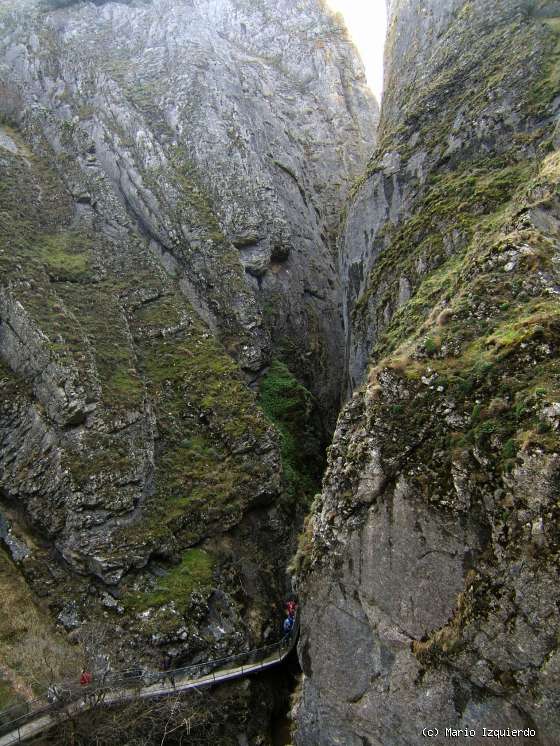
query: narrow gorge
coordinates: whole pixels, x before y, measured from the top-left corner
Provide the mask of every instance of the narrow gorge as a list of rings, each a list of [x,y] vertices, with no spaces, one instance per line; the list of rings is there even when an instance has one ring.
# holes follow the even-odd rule
[[[159,708],[146,700],[126,708],[100,708],[38,736],[43,744],[161,744],[412,746],[426,741],[446,743],[445,728],[471,732],[469,744],[493,743],[482,729],[511,729],[496,743],[560,744],[560,590],[558,585],[560,497],[560,252],[560,4],[555,0],[389,0],[383,100],[380,111],[342,17],[318,0],[0,0],[0,712],[86,671],[161,670],[228,657],[280,639],[285,599],[298,596],[299,663],[192,693]]]

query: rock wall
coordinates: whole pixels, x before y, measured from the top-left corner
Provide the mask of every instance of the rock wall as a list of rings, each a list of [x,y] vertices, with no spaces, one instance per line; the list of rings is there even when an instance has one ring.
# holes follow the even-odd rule
[[[99,171],[109,180],[171,273],[178,275],[184,293],[252,377],[269,361],[271,341],[325,404],[325,411],[336,410],[341,382],[330,372],[340,367],[342,337],[339,288],[334,256],[334,234],[349,183],[360,174],[373,142],[377,106],[365,84],[362,68],[343,28],[313,0],[296,6],[286,3],[178,2],[159,0],[155,3],[83,5],[40,16],[25,29],[20,22],[6,38],[6,73],[12,90],[22,92],[24,103],[33,100],[35,116],[53,146],[59,149],[60,124],[65,122],[67,140],[74,140],[82,169],[75,187],[85,200]]]
[[[482,728],[533,729],[536,735],[505,738],[499,742],[558,744],[559,720],[558,584],[560,391],[558,387],[560,221],[558,111],[560,8],[556,2],[452,0],[396,0],[391,3],[385,88],[377,149],[349,202],[340,244],[347,336],[348,386],[355,391],[339,417],[324,484],[301,539],[297,560],[303,605],[299,654],[304,673],[303,691],[297,710],[297,744],[375,744],[387,746],[421,743],[424,727],[440,730],[433,743],[445,743],[445,728],[474,728],[477,733],[468,743],[486,743]]]
[[[156,666],[167,653],[177,662],[201,659],[278,637],[277,622],[285,586],[284,568],[306,498],[305,477],[285,457],[293,452],[298,426],[319,444],[331,425],[340,395],[343,341],[334,236],[342,203],[373,144],[377,110],[355,51],[339,23],[320,3],[165,0],[123,3],[28,2],[4,2],[0,11],[0,507],[3,544],[53,617],[73,635],[100,622],[114,632],[99,645],[121,666],[140,659]],[[260,386],[266,380],[266,417]],[[279,430],[270,424],[278,412]]]

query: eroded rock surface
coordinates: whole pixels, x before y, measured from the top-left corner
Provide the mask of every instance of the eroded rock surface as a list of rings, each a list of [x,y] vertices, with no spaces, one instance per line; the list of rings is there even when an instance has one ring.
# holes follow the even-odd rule
[[[178,663],[245,648],[277,637],[278,606],[285,591],[285,564],[305,498],[304,477],[281,457],[296,450],[293,421],[319,445],[334,421],[341,388],[343,334],[334,238],[343,201],[373,145],[377,110],[355,51],[336,18],[319,3],[158,0],[149,3],[5,2],[0,11],[0,223],[0,539],[57,621],[70,632],[101,621],[115,632],[103,642],[120,666],[140,659],[158,666],[164,653]],[[301,412],[282,411],[279,434],[269,420],[285,400]],[[266,418],[256,395],[265,379],[268,393]]]
[[[323,487],[301,541],[299,563],[303,601],[300,658],[304,673],[303,693],[297,709],[297,744],[372,744],[390,746],[421,743],[423,727],[439,728],[435,743],[445,743],[445,728],[474,728],[479,735],[468,742],[485,744],[482,728],[534,729],[536,736],[502,739],[509,743],[558,744],[558,603],[559,521],[558,360],[560,172],[557,135],[558,5],[545,2],[393,1],[391,7],[386,79],[378,145],[362,184],[350,200],[340,245],[348,336],[347,351],[349,388],[357,387],[339,419]]]

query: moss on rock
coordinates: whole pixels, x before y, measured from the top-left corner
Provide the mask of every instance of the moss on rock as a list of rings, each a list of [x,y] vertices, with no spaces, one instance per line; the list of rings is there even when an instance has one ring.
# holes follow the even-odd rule
[[[260,382],[259,391],[259,403],[267,417],[275,426],[279,433],[284,475],[294,496],[307,502],[318,488],[324,460],[320,424],[316,406],[312,395],[302,384],[297,381],[285,364],[278,360],[274,360]]]
[[[195,548],[187,550],[183,555],[180,562],[177,566],[170,569],[155,585],[154,589],[146,592],[130,593],[125,599],[125,604],[132,610],[137,612],[153,607],[159,607],[172,603],[181,608],[188,606],[191,593],[208,591],[212,586],[215,561],[210,553],[202,549]]]

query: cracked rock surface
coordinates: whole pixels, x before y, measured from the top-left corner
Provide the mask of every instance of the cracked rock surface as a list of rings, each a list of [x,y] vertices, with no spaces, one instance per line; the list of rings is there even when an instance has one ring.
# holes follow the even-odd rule
[[[446,727],[476,729],[472,743],[485,743],[482,728],[534,729],[536,736],[504,737],[506,743],[558,744],[558,604],[560,446],[558,436],[559,265],[560,231],[557,76],[560,20],[558,3],[509,0],[505,3],[396,0],[390,3],[385,88],[377,146],[361,184],[349,200],[339,242],[347,335],[348,390],[353,391],[339,418],[321,494],[316,499],[300,543],[297,560],[302,598],[300,658],[305,678],[296,711],[296,743],[401,746],[421,743],[423,727],[438,728],[442,744]]]
[[[283,457],[284,439],[261,408],[260,382],[281,385],[303,403],[298,422],[320,411],[314,431],[318,443],[333,426],[340,395],[343,334],[334,238],[342,204],[374,143],[377,108],[355,51],[339,21],[316,0],[248,3],[241,0],[154,0],[150,2],[59,2],[56,10],[31,1],[2,3],[0,17],[0,537],[3,547],[50,614],[71,634],[99,621],[112,627],[111,639],[103,642],[118,667],[138,661],[157,666],[166,653],[177,663],[222,655],[277,638],[276,623],[285,589],[284,569],[305,499]]]

